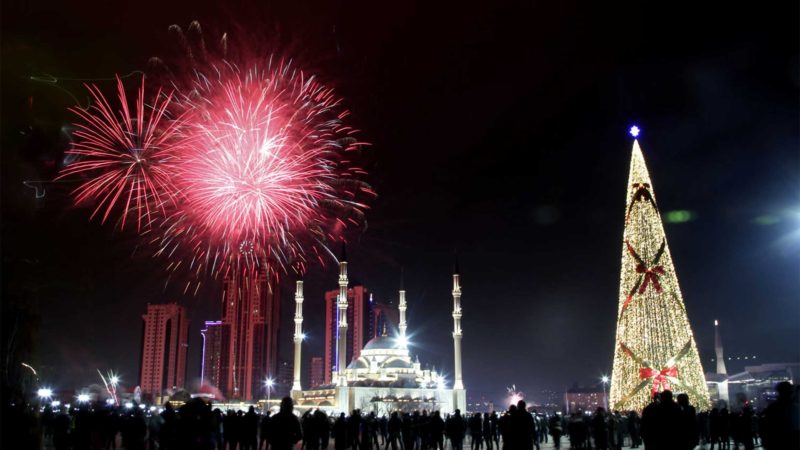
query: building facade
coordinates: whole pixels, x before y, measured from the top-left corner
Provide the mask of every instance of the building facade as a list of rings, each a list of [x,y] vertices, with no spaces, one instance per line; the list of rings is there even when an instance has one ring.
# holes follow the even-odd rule
[[[171,390],[183,389],[185,385],[187,350],[188,346],[188,320],[185,307],[174,303],[170,304],[147,304],[147,313],[142,316],[144,322],[141,357],[140,386],[142,397],[156,403],[162,403],[166,391]]]
[[[309,388],[314,389],[324,384],[325,380],[325,373],[324,368],[323,357],[318,356],[316,357],[312,357],[310,363],[309,384]]]
[[[207,321],[203,333],[203,382],[218,388],[226,399],[248,401],[260,399],[264,394],[264,383],[267,377],[275,377],[278,367],[278,343],[280,316],[280,289],[277,275],[271,272],[265,264],[256,272],[248,272],[229,276],[225,278],[221,321]]]
[[[368,306],[369,290],[364,286],[358,285],[347,289],[347,321],[348,325],[347,332],[347,340],[346,361],[350,361],[359,356],[360,351],[364,344],[364,339],[368,332],[369,323],[368,318]],[[325,355],[324,364],[325,384],[332,383],[332,375],[336,368],[338,358],[337,337],[339,330],[337,325],[339,321],[337,305],[339,290],[333,290],[325,292]]]

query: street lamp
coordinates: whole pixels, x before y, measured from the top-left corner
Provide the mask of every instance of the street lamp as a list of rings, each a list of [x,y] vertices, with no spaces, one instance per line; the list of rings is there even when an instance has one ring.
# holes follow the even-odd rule
[[[270,405],[271,395],[271,390],[274,385],[274,381],[273,379],[268,377],[265,381],[265,383],[267,390],[267,408],[269,409]]]
[[[607,389],[607,385],[609,381],[609,377],[605,375],[601,377],[601,380],[603,385],[604,401],[604,405],[607,412],[608,409],[608,404]]]
[[[53,393],[52,389],[48,388],[39,388],[37,392],[37,396],[41,399],[48,399],[52,398],[53,394]]]

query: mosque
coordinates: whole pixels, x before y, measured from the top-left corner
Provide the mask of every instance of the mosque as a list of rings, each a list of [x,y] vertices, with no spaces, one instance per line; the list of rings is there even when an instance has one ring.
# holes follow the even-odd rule
[[[435,370],[423,369],[418,358],[412,360],[408,349],[406,313],[407,305],[403,286],[399,291],[399,317],[398,332],[396,336],[387,335],[385,326],[382,334],[367,342],[358,357],[347,363],[346,359],[347,337],[347,299],[348,279],[346,258],[343,253],[339,266],[339,293],[337,302],[338,332],[336,342],[338,350],[338,360],[332,374],[333,383],[310,390],[303,390],[301,386],[301,366],[303,281],[297,281],[295,298],[294,369],[291,395],[299,409],[318,408],[328,413],[350,412],[358,408],[364,413],[374,412],[379,415],[388,414],[393,411],[438,410],[445,414],[458,409],[466,411],[466,391],[463,384],[461,365],[461,291],[459,270],[456,265],[453,276],[453,298],[454,382],[452,388],[447,387],[445,378]]]

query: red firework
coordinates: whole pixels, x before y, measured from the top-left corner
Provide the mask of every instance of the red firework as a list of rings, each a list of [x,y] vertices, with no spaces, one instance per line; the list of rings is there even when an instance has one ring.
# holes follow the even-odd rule
[[[69,109],[81,119],[75,125],[75,141],[67,154],[76,157],[77,161],[69,164],[63,168],[57,179],[77,175],[84,177],[84,181],[72,191],[76,204],[92,203],[96,205],[91,216],[102,214],[101,222],[105,222],[114,210],[121,209],[120,228],[124,228],[129,213],[135,214],[138,231],[151,222],[152,212],[160,210],[165,211],[167,201],[175,198],[172,184],[171,165],[174,161],[177,131],[180,121],[169,119],[167,113],[171,100],[171,95],[162,96],[161,89],[154,96],[151,105],[146,105],[144,99],[144,77],[139,88],[134,111],[130,110],[127,96],[121,79],[117,76],[117,94],[120,109],[116,112],[96,85],[86,84],[94,103],[87,109],[76,107]]]
[[[364,172],[351,166],[345,154],[363,145],[353,137],[355,131],[342,123],[347,114],[331,90],[283,62],[273,65],[268,62],[261,67],[254,63],[245,72],[230,63],[218,65],[205,72],[197,72],[192,87],[176,96],[176,104],[189,113],[186,129],[193,143],[182,148],[176,169],[176,184],[181,194],[181,208],[164,223],[159,242],[163,252],[176,257],[175,249],[187,248],[192,256],[191,267],[197,271],[208,270],[215,273],[244,265],[252,268],[267,259],[283,264],[304,259],[309,250],[318,256],[325,243],[338,238],[347,223],[358,224],[366,207],[358,198],[372,191],[358,180]]]

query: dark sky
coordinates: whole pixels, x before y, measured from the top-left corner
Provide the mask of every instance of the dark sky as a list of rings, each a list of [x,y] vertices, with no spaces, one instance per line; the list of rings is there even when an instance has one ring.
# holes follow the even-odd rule
[[[364,161],[377,194],[365,231],[349,234],[351,278],[364,282],[382,299],[394,298],[403,265],[409,302],[409,326],[421,359],[452,373],[451,268],[457,248],[463,279],[464,374],[470,396],[500,397],[513,382],[532,398],[545,388],[560,391],[574,382],[593,383],[612,366],[626,182],[631,145],[626,129],[635,122],[644,130],[641,140],[661,210],[692,210],[695,220],[665,225],[690,319],[705,363],[710,367],[714,318],[721,320],[728,356],[758,355],[759,362],[800,361],[800,242],[798,12],[796,1],[768,5],[696,2],[589,2],[429,2],[231,2],[224,8],[191,2],[141,1],[120,7],[116,2],[3,2],[2,45],[2,213],[3,299],[29,303],[39,316],[33,360],[56,388],[73,389],[97,381],[95,368],[119,370],[127,383],[137,381],[141,315],[147,302],[179,301],[192,309],[189,380],[199,376],[199,323],[212,318],[221,289],[211,280],[197,297],[182,295],[174,282],[165,286],[164,262],[137,251],[137,236],[88,220],[88,211],[72,208],[64,185],[44,182],[45,197],[37,199],[24,180],[52,180],[69,139],[62,129],[72,119],[65,109],[84,95],[78,79],[98,80],[146,68],[147,59],[176,46],[166,27],[199,19],[207,29],[237,33],[255,43],[272,42],[278,53],[291,53],[341,94],[364,138],[374,144]],[[306,297],[307,355],[322,353],[322,292],[336,287],[333,265],[310,272]],[[285,295],[283,347],[289,358],[291,296]],[[57,77],[56,84],[29,79],[47,75]]]

